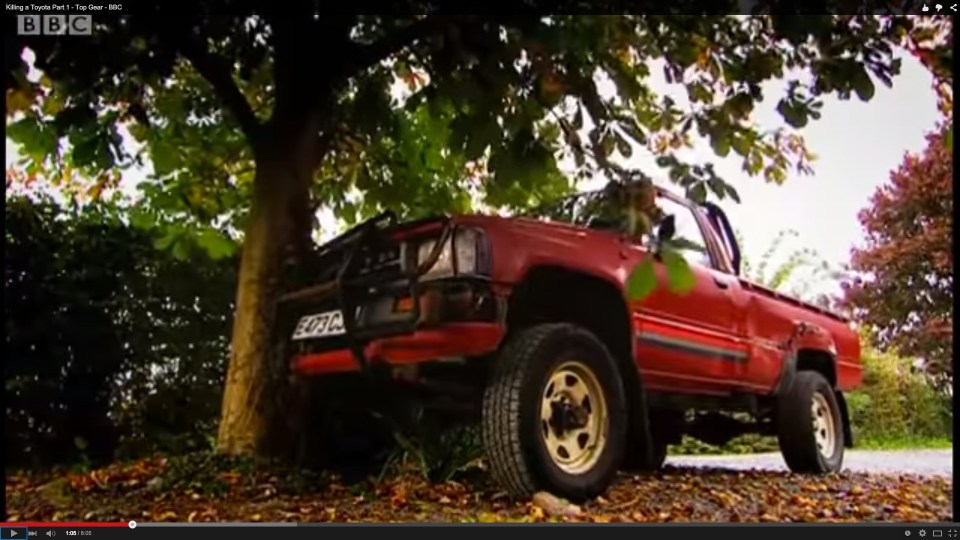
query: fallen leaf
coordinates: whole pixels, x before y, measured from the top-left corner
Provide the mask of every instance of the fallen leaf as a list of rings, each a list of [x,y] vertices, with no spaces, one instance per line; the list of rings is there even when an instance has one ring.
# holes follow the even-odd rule
[[[227,522],[248,521],[255,515],[260,521],[331,522],[579,522],[658,521],[732,522],[871,521],[922,522],[944,521],[951,517],[952,478],[909,475],[871,475],[848,472],[827,477],[814,477],[769,471],[735,471],[671,467],[657,474],[622,475],[603,496],[581,507],[545,493],[526,503],[511,500],[482,477],[430,485],[415,472],[406,471],[375,484],[366,481],[346,487],[334,480],[304,482],[303,473],[279,473],[262,469],[246,470],[238,477],[233,464],[223,464],[224,471],[206,470],[211,464],[202,455],[170,458],[167,462],[155,458],[107,465],[101,469],[76,475],[65,471],[9,472],[5,488],[9,518],[21,521],[80,521],[94,512],[92,519],[103,521],[135,518],[147,521]],[[229,490],[216,496],[203,495],[211,483]],[[152,483],[154,492],[130,496]],[[265,500],[268,487],[277,492]],[[48,495],[61,496],[55,505]]]

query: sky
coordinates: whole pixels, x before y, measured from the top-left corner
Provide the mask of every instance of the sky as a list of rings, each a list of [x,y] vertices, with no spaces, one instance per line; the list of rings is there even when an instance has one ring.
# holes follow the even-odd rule
[[[743,234],[742,253],[756,265],[780,231],[792,229],[797,235],[783,244],[782,257],[787,257],[793,249],[806,248],[814,250],[834,268],[849,263],[851,247],[863,244],[865,237],[857,217],[860,210],[868,206],[872,195],[902,163],[905,152],[920,153],[924,149],[926,133],[933,130],[940,117],[932,76],[913,56],[903,53],[900,75],[889,89],[874,79],[876,92],[872,100],[865,103],[854,97],[846,102],[834,97],[825,97],[821,120],[812,121],[800,133],[817,159],[813,164],[814,175],[800,175],[793,171],[782,185],[766,183],[762,177],[751,177],[741,170],[741,159],[733,153],[725,159],[716,156],[705,141],[698,144],[690,155],[692,161],[714,162],[717,173],[736,188],[741,199],[740,204],[728,200],[720,203],[728,215],[732,226]],[[785,94],[785,80],[769,82],[764,88],[765,101],[754,111],[754,120],[765,130],[785,125],[775,108],[779,98]],[[652,86],[660,92],[671,96],[680,104],[688,103],[683,87],[667,85],[658,67],[651,67]],[[654,157],[635,152],[629,165],[645,171],[656,179]],[[838,293],[840,288],[835,282],[812,283],[812,293]]]
[[[729,201],[722,203],[733,225],[743,236],[742,252],[750,261],[758,261],[780,231],[791,229],[798,233],[786,247],[814,249],[827,263],[837,266],[848,263],[851,247],[863,244],[864,235],[857,219],[858,212],[869,204],[869,198],[901,163],[905,152],[918,153],[923,150],[925,134],[934,128],[939,117],[930,74],[911,55],[904,55],[901,74],[889,89],[878,82],[875,97],[866,104],[854,97],[849,102],[826,96],[820,120],[811,122],[802,132],[808,147],[819,157],[813,164],[814,174],[809,176],[791,174],[783,185],[768,184],[760,177],[752,178],[742,171],[740,159],[734,154],[725,159],[717,158],[705,142],[695,147],[690,155],[694,161],[712,161],[718,173],[737,189],[742,202],[738,204]],[[782,126],[783,122],[774,107],[784,92],[785,81],[774,81],[764,88],[765,101],[754,111],[754,118],[765,130]],[[682,87],[667,85],[658,66],[652,66],[652,87],[662,93],[670,95],[680,104],[687,103]],[[656,179],[665,177],[653,162],[653,156],[637,152],[625,164],[645,171]],[[123,180],[124,186],[135,186],[150,173],[148,168],[128,171]],[[321,222],[325,237],[335,235],[339,227],[328,213],[322,213]],[[6,145],[6,162],[8,169],[17,159],[16,149],[8,138]],[[836,283],[819,283],[816,292],[838,292]],[[585,190],[599,187],[600,182],[581,186]],[[790,248],[781,252],[789,256]]]

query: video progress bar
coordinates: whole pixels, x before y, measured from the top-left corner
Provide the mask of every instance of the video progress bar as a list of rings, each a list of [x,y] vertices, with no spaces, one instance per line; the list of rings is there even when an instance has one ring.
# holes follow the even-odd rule
[[[218,527],[278,527],[297,527],[298,523],[284,522],[271,523],[257,522],[191,522],[137,522],[136,528],[145,527]]]

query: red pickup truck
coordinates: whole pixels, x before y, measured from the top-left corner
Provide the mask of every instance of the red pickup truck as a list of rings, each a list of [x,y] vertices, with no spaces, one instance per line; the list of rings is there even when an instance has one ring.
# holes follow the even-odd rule
[[[844,452],[853,442],[844,394],[862,382],[859,336],[842,316],[763,287],[740,276],[740,252],[726,216],[715,204],[700,205],[657,189],[657,204],[690,248],[685,255],[697,280],[692,290],[683,294],[670,291],[661,262],[654,263],[663,284],[641,301],[632,301],[624,288],[633,267],[653,253],[614,224],[589,214],[590,202],[606,196],[604,191],[576,195],[537,215],[514,217],[466,215],[399,224],[390,213],[376,217],[321,247],[316,283],[281,299],[288,357],[294,374],[324,382],[340,402],[323,401],[316,430],[333,433],[326,442],[335,446],[350,438],[336,429],[365,400],[408,390],[444,410],[464,410],[467,419],[479,422],[488,469],[505,490],[521,498],[543,489],[577,501],[597,496],[607,488],[620,468],[655,470],[664,464],[667,446],[687,435],[718,445],[746,432],[776,435],[786,464],[794,472],[827,473],[840,470]]]

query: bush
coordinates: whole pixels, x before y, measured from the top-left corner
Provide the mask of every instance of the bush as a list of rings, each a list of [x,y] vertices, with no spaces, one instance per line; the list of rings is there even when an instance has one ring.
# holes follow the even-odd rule
[[[945,438],[952,440],[952,409],[948,397],[940,395],[923,373],[913,367],[908,360],[866,348],[862,351],[865,370],[864,385],[847,396],[855,439],[867,443],[894,440],[940,439]]]
[[[774,452],[778,450],[776,438],[772,437],[766,437],[754,434],[748,434],[734,439],[724,445],[719,447],[708,444],[684,435],[682,444],[671,446],[669,450],[671,455],[699,455],[722,454],[738,454],[753,453]]]
[[[54,463],[103,462],[122,454],[137,455],[154,450],[181,451],[206,446],[219,412],[223,374],[225,370],[235,281],[235,261],[214,262],[200,253],[183,262],[154,248],[156,237],[125,224],[108,204],[67,209],[50,201],[10,198],[6,199],[5,270],[6,347],[5,362],[7,463],[16,466],[39,466]]]
[[[944,440],[952,441],[952,404],[950,398],[941,394],[922,371],[915,369],[908,360],[865,347],[862,354],[865,370],[864,383],[859,389],[846,395],[856,446],[880,447],[920,445],[930,442],[942,444]],[[756,435],[745,435],[734,439],[722,447],[716,447],[685,436],[681,444],[671,447],[670,454],[734,454],[778,451],[776,438]]]

